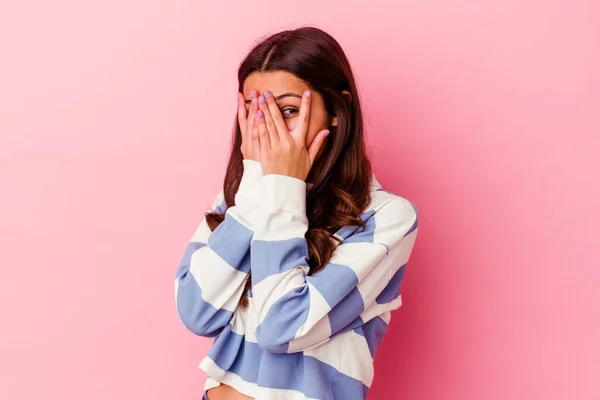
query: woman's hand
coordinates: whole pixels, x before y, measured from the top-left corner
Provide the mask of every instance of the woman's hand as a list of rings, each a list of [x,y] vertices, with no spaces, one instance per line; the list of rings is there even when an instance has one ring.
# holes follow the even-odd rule
[[[289,131],[277,104],[270,93],[266,92],[259,99],[259,110],[254,117],[259,138],[260,148],[260,161],[262,165],[264,175],[273,174],[285,175],[305,181],[325,138],[329,134],[329,130],[322,130],[316,135],[308,150],[306,146],[306,139],[310,117],[311,94],[308,90],[303,96],[298,118],[298,122],[293,130]]]
[[[243,93],[238,93],[238,121],[240,128],[242,139],[241,151],[243,155],[244,159],[258,161],[260,161],[260,145],[258,136],[258,132],[254,127],[254,121],[252,117],[258,110],[257,92],[253,91],[252,94],[252,98],[249,112],[247,112],[245,99]]]

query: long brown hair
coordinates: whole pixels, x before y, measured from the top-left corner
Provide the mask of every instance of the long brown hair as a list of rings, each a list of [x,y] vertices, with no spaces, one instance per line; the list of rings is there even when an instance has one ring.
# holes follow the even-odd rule
[[[363,119],[357,89],[348,59],[338,42],[328,33],[314,27],[303,27],[298,29],[282,31],[265,39],[254,47],[240,65],[238,73],[239,91],[243,93],[243,86],[247,77],[254,72],[283,71],[293,74],[322,96],[329,115],[337,117],[338,125],[330,128],[331,133],[325,142],[322,154],[315,162],[307,180],[313,184],[307,195],[307,214],[309,228],[305,236],[308,244],[310,275],[322,269],[329,260],[336,246],[334,234],[341,228],[348,225],[365,227],[360,216],[371,200],[370,191],[371,166],[366,152],[363,134]],[[243,172],[243,156],[240,149],[242,141],[241,131],[236,118],[231,152],[223,186],[224,197],[227,207],[234,205],[234,198],[239,186]],[[212,231],[224,220],[224,213],[207,213],[206,218],[209,227]],[[247,298],[243,295],[240,302],[242,307],[247,307]],[[251,288],[251,279],[247,278],[246,289]]]

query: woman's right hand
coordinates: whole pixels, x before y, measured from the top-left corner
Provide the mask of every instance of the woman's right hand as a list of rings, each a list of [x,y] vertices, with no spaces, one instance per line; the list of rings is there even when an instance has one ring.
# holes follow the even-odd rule
[[[249,112],[246,108],[246,102],[243,94],[238,92],[238,121],[240,128],[242,139],[241,151],[243,155],[244,159],[258,161],[260,161],[260,145],[258,129],[255,128],[254,118],[253,117],[258,110],[258,105],[257,92],[253,90]]]

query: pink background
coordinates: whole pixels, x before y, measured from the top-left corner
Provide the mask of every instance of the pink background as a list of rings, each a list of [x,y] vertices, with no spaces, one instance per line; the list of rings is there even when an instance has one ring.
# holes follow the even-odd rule
[[[378,177],[383,184],[418,204],[422,229],[403,288],[405,306],[395,314],[376,361],[376,378],[370,399],[460,400],[541,399],[600,399],[600,261],[598,255],[600,216],[600,4],[596,1],[438,0],[367,2],[306,0],[302,2],[162,1],[13,1],[0,4],[0,222],[2,276],[0,280],[0,399],[199,399],[204,376],[196,367],[211,343],[186,332],[174,310],[173,277],[188,238],[221,185],[235,110],[236,66],[258,35],[309,22],[332,32],[346,49],[356,72],[366,109],[369,141]]]

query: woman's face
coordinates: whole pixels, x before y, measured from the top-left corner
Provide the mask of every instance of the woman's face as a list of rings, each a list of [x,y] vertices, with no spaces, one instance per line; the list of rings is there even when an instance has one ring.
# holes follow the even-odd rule
[[[244,83],[243,92],[249,110],[252,91],[256,91],[258,95],[262,95],[265,91],[269,91],[277,102],[283,118],[286,123],[288,130],[293,130],[298,121],[298,117],[303,93],[310,89],[305,82],[299,79],[292,74],[282,71],[271,71],[267,72],[255,72],[249,75]],[[319,131],[337,125],[337,120],[328,114],[322,97],[319,93],[312,91],[312,96],[309,125],[306,140],[306,147],[310,145]]]

